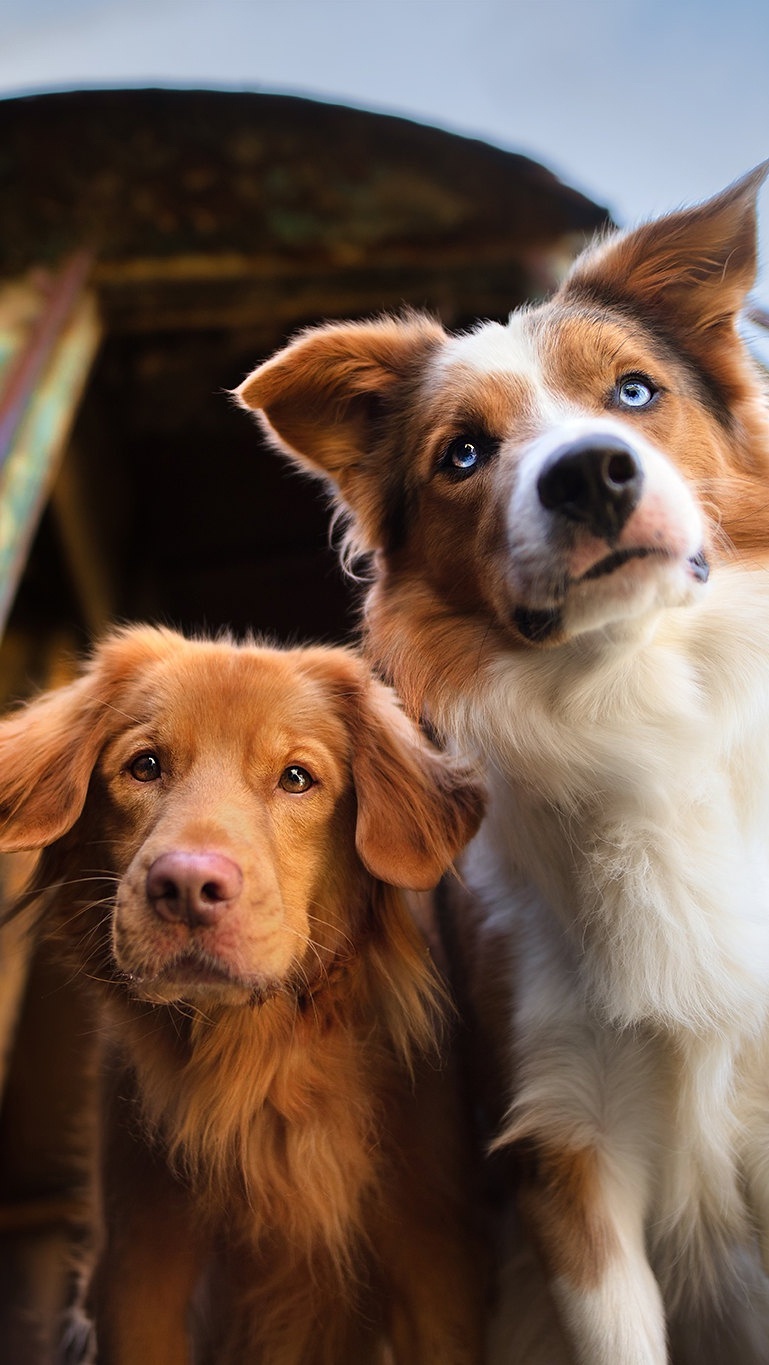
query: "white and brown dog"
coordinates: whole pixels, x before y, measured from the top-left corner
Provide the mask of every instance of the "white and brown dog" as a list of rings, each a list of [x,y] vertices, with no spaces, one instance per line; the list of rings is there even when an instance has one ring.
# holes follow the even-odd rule
[[[755,274],[755,212],[764,166],[709,202],[600,241],[580,257],[551,301],[455,337],[424,316],[321,327],[307,332],[246,379],[238,393],[289,456],[328,479],[348,517],[348,552],[372,552],[375,570],[365,616],[369,649],[415,712],[425,712],[444,737],[485,755],[493,792],[490,812],[466,859],[465,875],[475,897],[475,953],[509,943],[509,1006],[497,1052],[511,1039],[513,1062],[496,1077],[508,1109],[496,1139],[525,1153],[522,1200],[574,1358],[582,1365],[769,1363],[769,419],[760,380],[737,334],[736,319]],[[477,1010],[499,982],[482,974],[474,980]],[[531,1361],[510,1337],[503,1359]]]

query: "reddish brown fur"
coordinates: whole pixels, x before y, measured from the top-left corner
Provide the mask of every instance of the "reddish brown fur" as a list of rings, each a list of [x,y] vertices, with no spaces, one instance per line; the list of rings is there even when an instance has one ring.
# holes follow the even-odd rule
[[[698,378],[673,347],[630,318],[612,318],[576,303],[562,309],[554,303],[543,328],[547,360],[546,380],[567,398],[600,412],[612,373],[629,369],[664,374],[674,400],[647,415],[645,429],[652,441],[673,455],[711,511],[713,541],[709,549],[729,557],[731,546],[745,553],[764,552],[769,519],[765,491],[769,470],[763,402],[753,371],[733,363],[732,395],[740,393],[721,430],[703,394],[706,372]]]
[[[46,920],[99,995],[112,1043],[105,1112],[104,1239],[89,1294],[102,1360],[182,1365],[189,1351],[185,1322],[195,1286],[205,1280],[212,1356],[218,1363],[269,1360],[271,1365],[327,1365],[380,1359],[380,1334],[390,1340],[402,1365],[469,1365],[480,1358],[478,1279],[463,1202],[460,1145],[448,1080],[420,1057],[433,1038],[437,988],[424,947],[396,886],[427,887],[438,878],[481,818],[481,794],[462,767],[431,749],[352,653],[317,649],[286,651],[183,639],[170,632],[136,628],[109,638],[76,683],[17,712],[0,725],[1,848],[44,847],[32,895],[54,885]],[[243,890],[213,927],[159,919],[145,887],[148,866],[168,849],[224,854],[242,869]],[[305,765],[318,780],[305,795],[286,794],[277,781],[289,764]],[[149,750],[160,756],[163,780],[137,782],[131,770],[135,755]]]
[[[252,407],[268,403],[290,452],[330,470],[350,501],[355,503],[359,534],[369,550],[379,542],[391,497],[399,492],[400,470],[379,465],[374,478],[366,463],[367,433],[393,394],[400,410],[407,410],[406,389],[444,333],[440,325],[427,318],[411,313],[402,320],[347,324],[328,331],[322,355],[318,354],[316,331],[311,330],[293,344],[293,363],[288,371],[280,361],[267,363],[259,372],[258,387],[250,376],[240,388],[241,401]]]
[[[573,1150],[552,1148],[543,1143],[531,1147],[524,1158],[525,1178],[522,1183],[521,1210],[531,1229],[534,1240],[550,1278],[564,1277],[576,1288],[588,1290],[598,1284],[616,1250],[616,1235],[604,1212],[597,1154],[591,1149]]]

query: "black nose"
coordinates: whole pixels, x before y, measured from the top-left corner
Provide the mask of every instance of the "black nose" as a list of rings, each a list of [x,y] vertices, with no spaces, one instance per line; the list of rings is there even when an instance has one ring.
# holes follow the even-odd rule
[[[643,482],[643,474],[638,458],[631,447],[620,438],[609,434],[584,436],[554,452],[540,474],[537,485],[538,496],[543,507],[585,526],[592,534],[608,541],[614,541],[639,501]]]

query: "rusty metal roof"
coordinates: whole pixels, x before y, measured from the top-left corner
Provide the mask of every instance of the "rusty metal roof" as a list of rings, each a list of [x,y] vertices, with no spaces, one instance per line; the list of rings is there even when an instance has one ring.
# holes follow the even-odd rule
[[[396,308],[405,302],[434,309],[451,324],[478,314],[493,315],[547,290],[585,235],[607,220],[606,212],[531,159],[403,119],[285,96],[223,92],[151,90],[69,92],[0,101],[0,275],[14,275],[32,263],[58,262],[74,249],[88,249],[97,260],[93,279],[109,332],[251,327],[269,319],[265,346],[294,326],[321,316],[343,316]]]
[[[52,288],[71,252],[86,253],[91,264],[83,306],[94,310],[101,347],[85,323],[76,356],[95,354],[81,405],[78,383],[57,383],[53,394],[74,433],[10,620],[39,634],[72,614],[73,593],[88,624],[105,614],[162,616],[192,628],[203,623],[343,639],[358,609],[329,547],[324,499],[260,444],[255,426],[225,396],[253,365],[299,326],[326,317],[357,316],[405,304],[432,309],[452,328],[481,316],[500,317],[552,284],[559,266],[607,214],[528,158],[409,121],[285,96],[201,91],[120,90],[55,94],[0,101],[0,272],[24,298]],[[26,546],[29,529],[14,500],[5,497],[21,533],[13,543]],[[41,490],[54,461],[38,459]]]
[[[33,261],[60,257],[75,245],[94,247],[105,262],[193,253],[241,253],[249,258],[322,259],[329,265],[356,267],[385,252],[406,261],[438,247],[450,258],[480,251],[487,259],[592,229],[606,220],[606,212],[527,157],[403,119],[285,96],[244,93],[147,89],[57,93],[0,101],[0,271],[14,273]]]

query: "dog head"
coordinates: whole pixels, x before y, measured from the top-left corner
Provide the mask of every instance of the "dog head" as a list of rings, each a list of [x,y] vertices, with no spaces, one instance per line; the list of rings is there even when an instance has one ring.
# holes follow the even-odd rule
[[[305,333],[248,377],[236,392],[241,403],[256,410],[273,441],[300,464],[326,479],[349,519],[348,551],[375,554],[377,575],[367,608],[373,651],[399,681],[416,678],[421,641],[430,637],[430,655],[442,660],[446,677],[492,651],[556,646],[588,632],[623,633],[640,629],[657,613],[699,601],[712,568],[732,553],[762,553],[769,533],[769,443],[763,397],[734,325],[755,273],[755,205],[765,165],[711,201],[599,242],[580,257],[552,300],[456,337],[423,315],[320,327]]]
[[[170,631],[134,627],[107,639],[77,681],[30,703],[0,723],[0,849],[44,848],[35,887],[54,887],[52,911],[78,942],[94,976],[128,985],[134,994],[154,1002],[202,999],[236,1003],[263,998],[289,983],[310,989],[368,933],[375,934],[371,880],[417,889],[433,885],[480,822],[482,793],[461,765],[432,748],[403,714],[392,695],[349,650],[281,649],[186,639]]]

